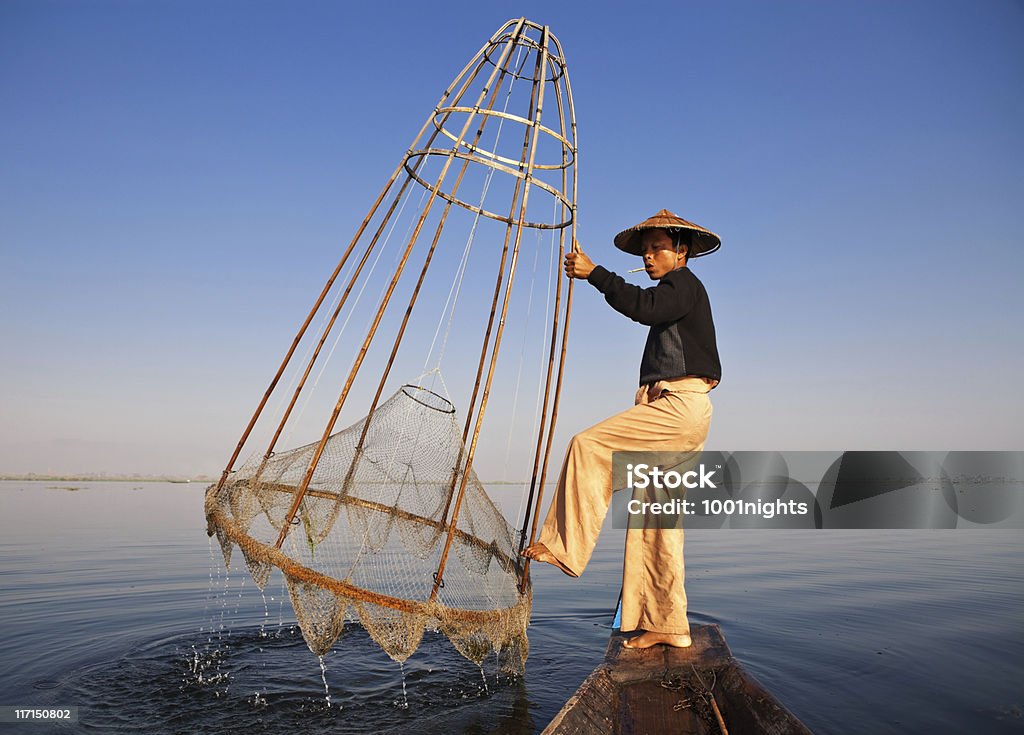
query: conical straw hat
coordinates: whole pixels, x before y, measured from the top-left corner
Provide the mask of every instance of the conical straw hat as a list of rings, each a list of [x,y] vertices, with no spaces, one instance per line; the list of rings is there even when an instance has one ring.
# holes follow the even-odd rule
[[[716,251],[721,245],[721,240],[718,235],[694,223],[688,221],[674,214],[667,209],[663,209],[644,221],[617,234],[614,239],[615,246],[628,253],[635,255],[641,255],[640,244],[640,235],[645,230],[660,228],[671,230],[686,230],[692,233],[692,243],[687,258],[699,257]]]

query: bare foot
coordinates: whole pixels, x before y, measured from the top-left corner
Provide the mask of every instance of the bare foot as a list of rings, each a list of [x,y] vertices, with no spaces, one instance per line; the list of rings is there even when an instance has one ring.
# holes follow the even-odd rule
[[[671,634],[648,631],[627,640],[623,644],[624,648],[637,649],[645,649],[659,644],[663,644],[679,648],[685,648],[691,646],[692,642],[691,638],[689,634]]]
[[[521,555],[534,561],[542,562],[553,565],[568,575],[573,577],[577,576],[567,569],[552,553],[543,543],[537,542],[525,548],[521,553]]]
[[[521,555],[535,561],[545,562],[549,564],[558,565],[557,561],[554,556],[543,543],[537,542],[525,548],[521,553]]]

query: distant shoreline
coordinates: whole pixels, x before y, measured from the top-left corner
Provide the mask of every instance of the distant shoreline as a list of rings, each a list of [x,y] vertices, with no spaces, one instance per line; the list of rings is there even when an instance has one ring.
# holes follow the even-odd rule
[[[194,476],[156,475],[72,474],[63,475],[57,474],[0,474],[0,481],[32,481],[65,482],[163,482],[186,484],[191,483],[211,483],[216,481],[215,477],[202,475]],[[487,486],[516,486],[529,485],[528,481],[495,480],[491,481],[481,480]],[[545,486],[553,486],[557,482],[549,480],[545,482]]]
[[[0,481],[53,481],[66,482],[70,481],[81,482],[95,481],[100,482],[159,482],[182,483],[209,483],[214,481],[213,477],[200,475],[191,477],[170,475],[147,475],[137,474],[125,475],[83,474],[79,475],[71,474],[64,475],[58,474],[41,474],[30,473],[26,474],[0,474]]]

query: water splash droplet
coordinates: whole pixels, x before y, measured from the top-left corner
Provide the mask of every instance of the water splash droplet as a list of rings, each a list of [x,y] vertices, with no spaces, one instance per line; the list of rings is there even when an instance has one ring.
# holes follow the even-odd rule
[[[483,692],[485,695],[489,695],[489,690],[488,686],[485,672],[482,663],[479,666],[480,671],[483,683]]]
[[[404,662],[400,660],[399,664],[401,673],[402,691],[402,698],[401,702],[396,703],[401,709],[405,710],[409,707],[407,694],[406,675],[404,667]]]
[[[326,705],[329,709],[332,706],[328,686],[326,679],[326,666],[325,657],[322,655],[317,657],[320,663],[322,680],[324,685]]]

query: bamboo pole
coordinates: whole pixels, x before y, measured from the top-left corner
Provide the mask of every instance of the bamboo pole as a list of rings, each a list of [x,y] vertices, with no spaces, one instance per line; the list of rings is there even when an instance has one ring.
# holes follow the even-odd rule
[[[342,487],[347,487],[356,470],[367,434],[374,414],[398,352],[413,309],[416,303],[453,202],[448,199],[432,240],[399,329],[395,337],[389,357],[380,379],[357,443],[353,459],[346,474]],[[491,96],[487,103],[488,107],[492,107],[504,81],[512,55],[508,54],[497,83],[493,85]],[[465,159],[456,179],[452,192],[453,197],[458,192],[471,159]],[[482,116],[480,125],[475,135],[472,146],[476,146],[482,137],[489,117]]]
[[[509,210],[501,254],[498,266],[496,280],[473,388],[467,410],[460,448],[453,470],[447,498],[441,517],[447,519],[455,491],[455,487],[465,454],[465,449],[473,419],[482,379],[502,286],[504,282],[505,267],[512,230],[512,220],[518,201],[522,179],[517,177]],[[528,153],[530,127],[525,127],[523,135],[523,141],[519,165],[521,169],[525,165]],[[535,68],[528,107],[532,114],[537,93],[536,69]]]
[[[569,279],[566,306],[566,315],[563,330],[550,427],[548,434],[530,535],[530,546],[535,542],[540,509],[544,493],[544,483],[546,479],[552,441],[558,415],[558,410],[563,381],[575,279]],[[573,205],[571,232],[571,246],[573,253],[579,250],[576,235],[578,216],[576,205],[578,189],[578,173],[579,167],[577,158],[574,169],[572,201]],[[566,92],[566,103],[569,114],[572,139],[577,140],[575,115],[572,94],[568,74],[564,76]],[[530,559],[526,558],[523,567],[521,589],[525,589],[529,576]]]
[[[540,419],[530,485],[520,536],[519,553],[524,550],[526,539],[526,530],[531,514],[537,483],[545,434],[553,430],[553,426],[547,423],[547,414],[549,402],[553,368],[556,355],[562,291],[561,262],[565,244],[565,228],[561,228],[559,236],[559,258],[557,268],[556,302],[552,320],[550,346],[544,389],[542,415]],[[561,151],[563,160],[562,173],[562,192],[568,189],[568,177],[567,149],[571,150],[574,165],[577,157],[574,141],[570,144],[566,138],[565,113],[560,87],[557,80],[557,75],[553,74],[554,86],[561,130],[560,139],[564,141]],[[527,576],[524,572],[521,579],[521,591],[525,591]]]
[[[291,344],[285,356],[243,432],[213,492],[220,492],[224,484],[255,426],[271,395],[274,391],[311,322],[319,310],[359,239],[404,167],[409,154],[408,152],[398,165],[376,199],[322,290]],[[457,83],[484,53],[488,46],[485,44],[444,91],[435,111],[442,106]],[[435,116],[431,115],[426,120],[409,147],[410,152],[416,146]],[[472,79],[467,79],[455,100],[456,105]],[[492,38],[498,37],[508,27],[515,22],[509,20]],[[280,432],[279,428],[268,452],[269,455]],[[436,136],[436,132],[430,137],[431,143]]]
[[[378,239],[387,225],[407,187],[415,180],[420,181],[410,172],[403,182],[400,189],[370,242],[364,255],[351,278],[348,285],[333,314],[298,385],[273,437],[264,455],[264,460],[269,458],[295,405],[315,362],[355,284],[358,277]],[[436,118],[439,110],[445,113],[441,125],[451,116],[451,111],[466,108],[457,108],[451,107],[441,110],[442,98],[429,118],[428,125],[433,119],[437,128]],[[455,99],[456,103],[460,99],[480,68],[467,78]],[[400,166],[407,167],[419,138],[417,138],[407,152]],[[427,160],[427,156],[417,156],[413,170],[417,170]],[[438,135],[438,129],[434,129],[426,144],[428,150]],[[482,49],[474,58],[479,58],[482,54]],[[468,165],[468,160],[463,168],[463,173]],[[500,88],[501,79],[495,88]]]
[[[289,531],[292,520],[297,512],[347,397],[392,294],[399,279],[438,191],[443,183],[454,156],[450,155],[447,159],[422,213],[394,275],[383,298],[374,320],[360,350],[313,456],[280,531],[275,547],[280,548]],[[525,19],[521,19],[517,22],[515,32],[502,51],[501,66],[505,63],[506,58],[515,44],[515,40],[521,33]],[[493,83],[498,72],[497,65],[477,99],[475,109],[479,107]],[[460,141],[464,138],[476,115],[469,115],[459,135]]]
[[[487,377],[466,462],[454,508],[445,545],[441,555],[430,599],[434,599],[443,580],[443,573],[451,546],[465,490],[472,467],[480,431],[496,366],[509,305],[522,234],[522,224],[525,220],[536,152],[536,146],[539,130],[535,124],[530,149],[530,158],[526,176],[518,226],[509,269],[508,285],[505,290],[505,296]],[[535,119],[538,125],[542,117],[547,58],[548,29],[546,25],[543,30],[540,55],[539,86]]]

